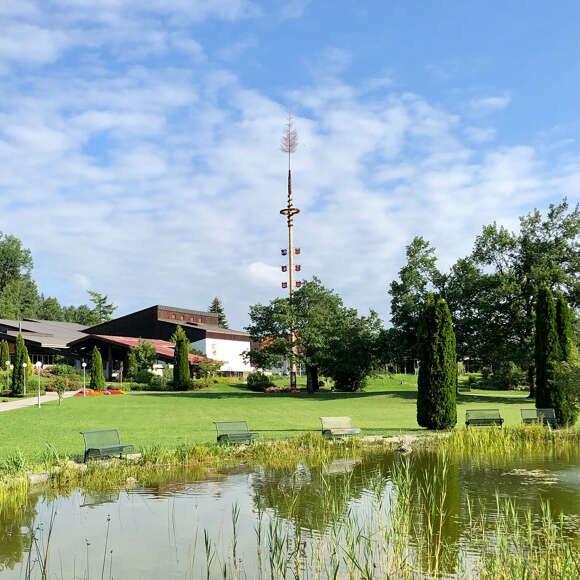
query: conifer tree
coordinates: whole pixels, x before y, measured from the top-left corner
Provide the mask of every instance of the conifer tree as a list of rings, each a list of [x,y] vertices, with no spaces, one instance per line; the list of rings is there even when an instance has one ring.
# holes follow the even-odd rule
[[[573,337],[570,310],[564,296],[559,292],[556,298],[556,330],[558,338],[561,360],[566,361],[570,359],[573,342]]]
[[[2,370],[6,370],[6,361],[7,363],[10,359],[9,348],[8,342],[4,340],[2,341],[1,350],[1,367],[0,367]]]
[[[551,290],[543,284],[537,293],[536,308],[535,335],[536,390],[536,408],[554,408],[559,425],[563,424],[562,405],[562,398],[554,379],[554,367],[561,357],[561,353],[556,326],[556,310]]]
[[[96,345],[93,349],[90,368],[90,388],[99,391],[104,391],[105,381],[103,371],[102,358],[100,353]]]
[[[175,344],[173,378],[173,390],[186,390],[190,387],[191,377],[189,362],[189,340],[185,332],[182,327],[178,325],[175,332],[172,337],[172,340]]]
[[[134,379],[137,375],[138,371],[138,367],[137,358],[133,348],[131,349],[127,357],[127,364],[126,379]]]
[[[225,313],[221,302],[219,298],[215,297],[212,302],[208,310],[210,312],[214,313],[218,315],[218,326],[222,328],[229,328]]]
[[[420,362],[418,381],[417,410],[417,420],[420,425],[429,429],[446,429],[451,428],[457,423],[456,396],[456,344],[449,310],[444,300],[435,298],[429,293],[424,305],[419,324],[418,343]]]
[[[26,372],[22,364],[28,361],[28,354],[22,335],[19,333],[16,339],[13,359],[12,384],[12,393],[15,395],[20,395],[24,393],[24,384]]]

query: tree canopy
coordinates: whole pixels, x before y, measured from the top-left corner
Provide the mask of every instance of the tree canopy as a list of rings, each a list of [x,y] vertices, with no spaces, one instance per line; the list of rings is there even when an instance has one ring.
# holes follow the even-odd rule
[[[290,333],[292,325],[296,331],[296,361],[305,366],[308,376],[308,387],[311,392],[318,389],[318,372],[334,378],[336,387],[345,390],[357,390],[363,386],[364,378],[375,362],[376,342],[380,329],[380,322],[376,313],[372,312],[368,317],[359,317],[356,310],[345,307],[340,296],[333,291],[324,287],[316,276],[312,281],[303,281],[302,286],[294,294],[294,299],[292,307],[288,298],[276,298],[266,305],[254,305],[250,307],[250,324],[247,329],[252,339],[261,345],[259,349],[250,351],[248,357],[251,363],[258,368],[268,368],[282,360],[288,360],[291,355]]]
[[[569,304],[576,310],[580,305],[580,282],[578,276],[580,265],[580,254],[577,241],[580,234],[580,212],[578,204],[572,209],[565,198],[560,204],[552,204],[545,213],[535,210],[520,218],[520,231],[512,232],[495,223],[485,226],[475,240],[472,253],[456,262],[446,274],[437,270],[434,251],[430,244],[420,237],[415,238],[407,248],[407,264],[399,271],[399,279],[390,285],[392,321],[399,348],[404,350],[407,356],[416,356],[416,342],[419,306],[430,290],[445,298],[451,312],[457,343],[457,356],[461,359],[466,357],[487,366],[498,367],[513,362],[526,371],[532,395],[534,384],[534,308],[537,290],[543,284],[562,293]],[[572,326],[576,323],[573,309]],[[393,354],[401,357],[401,351]]]

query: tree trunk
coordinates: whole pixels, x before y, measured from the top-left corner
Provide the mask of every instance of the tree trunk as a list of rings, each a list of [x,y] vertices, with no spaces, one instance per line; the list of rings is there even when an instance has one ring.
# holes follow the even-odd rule
[[[307,384],[307,392],[310,393],[318,392],[319,388],[318,383],[318,368],[314,366],[306,366]]]

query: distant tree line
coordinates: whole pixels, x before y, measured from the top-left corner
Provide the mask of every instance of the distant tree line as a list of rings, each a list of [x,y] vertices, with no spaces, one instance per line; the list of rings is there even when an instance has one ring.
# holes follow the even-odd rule
[[[92,326],[111,319],[116,307],[109,301],[107,296],[91,290],[88,291],[92,305],[84,304],[77,306],[62,306],[55,297],[46,297],[43,293],[39,293],[37,285],[32,278],[33,263],[30,250],[23,247],[21,241],[14,236],[0,233],[0,318],[15,320],[21,320],[25,318],[34,318],[44,320],[73,322],[88,326]]]

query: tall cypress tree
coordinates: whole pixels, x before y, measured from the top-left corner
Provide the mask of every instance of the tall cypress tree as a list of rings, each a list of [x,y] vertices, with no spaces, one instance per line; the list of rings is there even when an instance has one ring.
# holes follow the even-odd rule
[[[93,389],[99,391],[104,390],[105,382],[103,371],[102,358],[100,352],[96,346],[94,346],[91,360],[90,371],[90,382],[89,386]]]
[[[556,297],[556,311],[555,315],[556,329],[559,344],[561,361],[569,361],[573,344],[573,337],[570,310],[564,296],[559,292]]]
[[[556,332],[558,337],[560,362],[559,366],[556,370],[554,384],[554,393],[553,398],[559,407],[555,407],[555,411],[558,418],[558,422],[563,426],[570,425],[574,425],[578,416],[578,408],[577,395],[571,385],[562,376],[562,371],[573,358],[575,348],[573,338],[570,310],[566,301],[561,293],[556,296],[555,313],[555,318]]]
[[[0,367],[2,370],[6,370],[6,362],[10,360],[9,347],[8,342],[4,340],[2,341],[1,352],[1,367]]]
[[[417,420],[419,425],[431,429],[446,429],[451,428],[457,423],[456,394],[456,343],[449,310],[444,300],[435,298],[429,293],[424,305],[419,324],[418,339],[418,346],[420,361],[418,381],[417,410]]]
[[[186,390],[190,387],[191,377],[189,362],[189,340],[182,327],[178,325],[175,332],[172,337],[172,341],[175,343],[174,358],[173,381],[173,386],[174,390]]]
[[[26,372],[22,364],[28,361],[28,354],[22,335],[19,333],[16,339],[13,359],[12,384],[12,393],[15,395],[23,394],[25,377]]]
[[[554,379],[554,367],[561,357],[561,353],[556,326],[556,310],[551,290],[543,284],[538,291],[536,303],[535,344],[536,384],[536,408],[554,408],[558,422],[562,425],[561,400]]]

